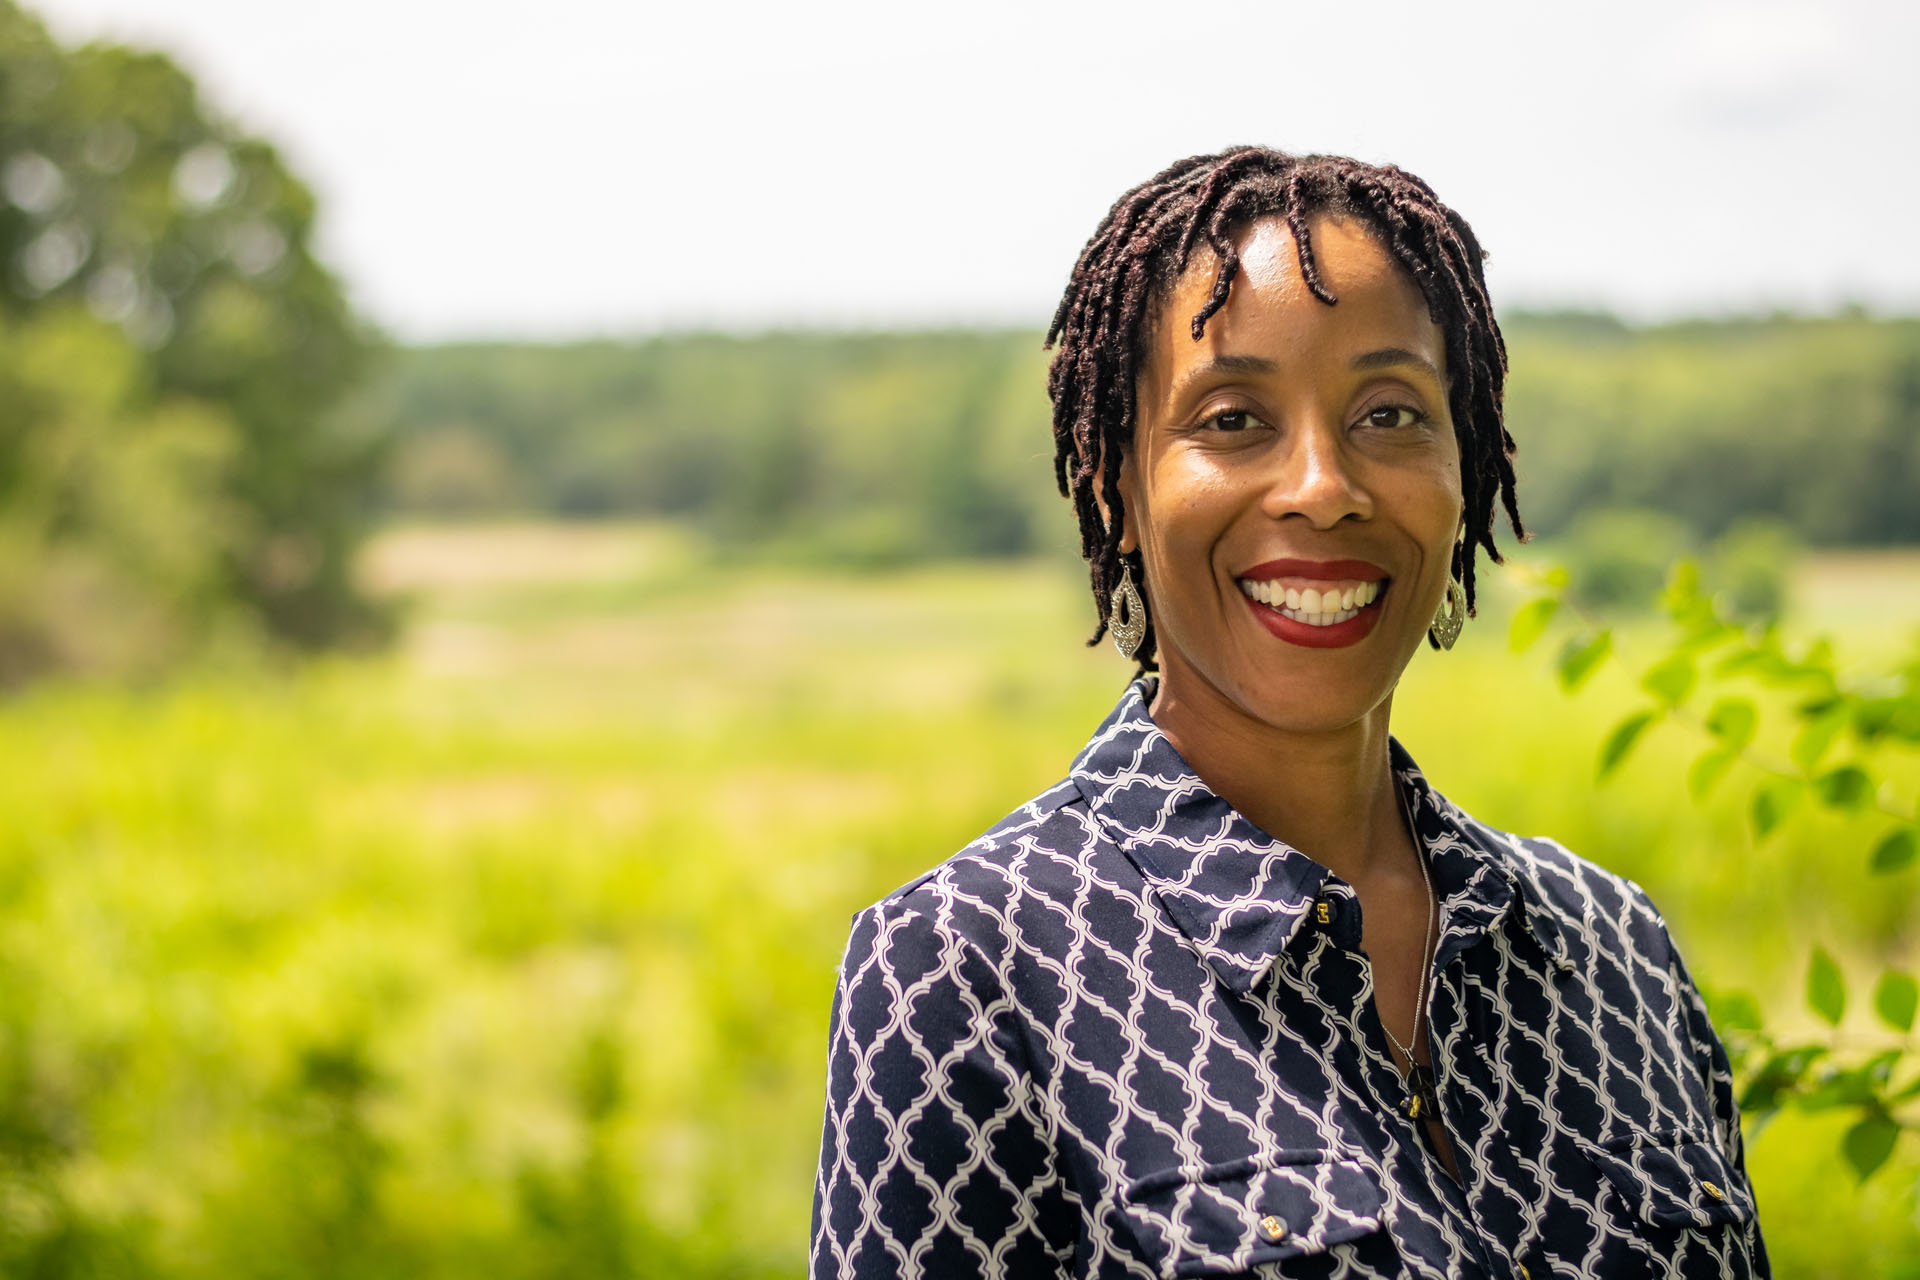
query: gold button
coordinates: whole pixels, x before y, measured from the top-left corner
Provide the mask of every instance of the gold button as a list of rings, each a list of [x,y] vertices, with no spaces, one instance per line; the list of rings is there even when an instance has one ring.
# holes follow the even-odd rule
[[[1715,1200],[1725,1200],[1725,1193],[1717,1186],[1713,1182],[1703,1181],[1701,1185],[1706,1192]]]
[[[1530,1280],[1530,1273],[1523,1263],[1516,1262],[1517,1269],[1522,1280]]]
[[[1262,1216],[1257,1225],[1261,1234],[1269,1243],[1277,1243],[1284,1239],[1287,1234],[1287,1229],[1283,1221],[1272,1215]]]

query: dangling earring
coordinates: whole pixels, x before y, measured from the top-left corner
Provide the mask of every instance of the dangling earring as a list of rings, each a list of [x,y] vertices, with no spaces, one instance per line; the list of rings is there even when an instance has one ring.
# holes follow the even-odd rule
[[[1465,624],[1467,617],[1467,602],[1464,588],[1457,577],[1450,577],[1445,598],[1430,627],[1429,633],[1430,639],[1435,648],[1445,651],[1453,647]]]
[[[1108,624],[1115,647],[1124,658],[1131,659],[1142,643],[1146,629],[1146,614],[1144,602],[1133,582],[1129,563],[1122,559],[1123,575],[1121,582],[1112,594]]]

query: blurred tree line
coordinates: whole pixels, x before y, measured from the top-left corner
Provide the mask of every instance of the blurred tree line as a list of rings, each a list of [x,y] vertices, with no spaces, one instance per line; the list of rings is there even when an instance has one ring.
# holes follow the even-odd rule
[[[1051,479],[1044,353],[1032,332],[876,335],[669,336],[631,344],[455,346],[401,352],[383,391],[398,437],[384,498],[391,513],[483,517],[513,513],[659,516],[694,521],[724,543],[755,545],[787,556],[873,563],[929,557],[1015,554],[1075,544]],[[1639,546],[1654,576],[1621,589],[1622,598],[1650,597],[1674,556],[1729,533],[1751,548],[1792,538],[1823,545],[1920,542],[1920,321],[1791,317],[1631,328],[1605,315],[1520,313],[1505,317],[1512,362],[1508,419],[1521,444],[1522,510],[1538,532],[1592,544]]]
[[[216,636],[270,635],[311,647],[377,633],[381,620],[351,592],[349,561],[381,463],[381,438],[334,411],[376,347],[308,246],[315,201],[268,145],[213,115],[198,101],[193,80],[164,56],[103,43],[65,49],[12,0],[0,0],[0,684],[52,667],[123,671],[152,667]]]
[[[889,334],[781,333],[758,337],[674,336],[629,344],[601,342],[570,346],[476,345],[400,352],[383,387],[383,408],[399,431],[385,495],[388,511],[407,515],[487,517],[528,512],[569,517],[656,516],[693,522],[723,546],[784,558],[871,565],[927,558],[1025,554],[1067,534],[1052,481],[1043,352],[1032,334],[956,331]]]

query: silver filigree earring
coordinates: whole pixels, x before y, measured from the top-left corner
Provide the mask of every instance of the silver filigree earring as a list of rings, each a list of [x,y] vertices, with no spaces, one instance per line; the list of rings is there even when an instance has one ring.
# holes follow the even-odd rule
[[[1439,650],[1450,650],[1458,639],[1467,619],[1467,602],[1464,588],[1458,578],[1450,576],[1446,595],[1430,626],[1429,633],[1431,642]]]
[[[1123,580],[1112,593],[1108,625],[1115,647],[1124,658],[1131,659],[1142,643],[1146,629],[1146,612],[1144,602],[1131,577],[1130,565],[1123,559]]]

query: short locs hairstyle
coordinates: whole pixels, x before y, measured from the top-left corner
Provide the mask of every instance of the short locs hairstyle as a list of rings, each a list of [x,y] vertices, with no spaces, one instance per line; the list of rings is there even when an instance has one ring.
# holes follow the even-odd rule
[[[1502,562],[1493,534],[1496,495],[1517,538],[1526,537],[1515,499],[1514,442],[1502,423],[1506,349],[1486,292],[1482,248],[1465,220],[1441,202],[1423,180],[1394,166],[1375,166],[1336,156],[1297,156],[1267,148],[1243,147],[1181,160],[1118,198],[1083,249],[1047,333],[1046,346],[1057,347],[1049,372],[1057,482],[1074,503],[1099,620],[1088,644],[1102,639],[1124,561],[1143,580],[1139,552],[1121,553],[1124,509],[1118,481],[1122,456],[1134,445],[1137,377],[1159,306],[1204,239],[1219,267],[1208,302],[1191,319],[1191,336],[1198,342],[1209,319],[1226,305],[1240,263],[1233,238],[1248,223],[1267,216],[1284,218],[1295,242],[1302,280],[1320,303],[1336,304],[1317,269],[1308,219],[1320,213],[1353,219],[1365,226],[1414,280],[1445,337],[1450,409],[1461,458],[1464,528],[1451,565],[1474,611],[1476,552]],[[1135,657],[1144,671],[1158,669],[1152,618]]]

